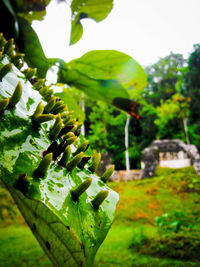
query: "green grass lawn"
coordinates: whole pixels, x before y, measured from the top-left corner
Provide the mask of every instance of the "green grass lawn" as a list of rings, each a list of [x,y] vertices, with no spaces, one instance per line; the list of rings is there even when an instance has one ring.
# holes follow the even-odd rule
[[[102,266],[166,266],[200,266],[200,261],[196,255],[200,253],[197,246],[192,247],[194,253],[187,253],[191,247],[187,247],[189,241],[195,239],[194,245],[200,238],[200,222],[199,218],[200,210],[200,179],[191,167],[179,170],[158,169],[155,178],[138,181],[114,183],[110,184],[120,195],[120,200],[117,208],[116,217],[112,227],[106,239],[100,248],[96,256],[95,267]],[[51,266],[51,264],[35,239],[27,226],[20,220],[18,214],[18,220],[12,224],[6,220],[1,223],[0,234],[0,267],[31,266]],[[155,218],[164,214],[168,214],[172,222],[168,223],[169,232],[166,237],[163,233],[163,229],[167,229],[165,224],[162,229],[156,225]],[[178,214],[182,214],[180,218],[170,217],[173,213]],[[174,233],[170,227],[175,227],[178,232]],[[178,222],[180,225],[180,229],[176,226]],[[163,250],[169,253],[163,255]],[[155,250],[155,246],[160,248]]]

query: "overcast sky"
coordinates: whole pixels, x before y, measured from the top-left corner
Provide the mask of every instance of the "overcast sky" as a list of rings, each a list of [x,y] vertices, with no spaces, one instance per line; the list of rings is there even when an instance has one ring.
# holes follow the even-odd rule
[[[55,0],[47,7],[47,15],[44,21],[40,22],[34,22],[33,26],[37,32],[47,57],[58,57],[68,61],[81,56],[85,53],[91,50],[104,49],[114,49],[129,54],[143,66],[155,63],[161,57],[167,56],[170,52],[181,53],[186,57],[192,51],[194,43],[200,43],[200,0],[115,0],[113,9],[104,21],[97,23],[92,20],[83,20],[84,31],[82,39],[75,45],[69,47],[70,25],[70,9],[65,3],[57,4]]]

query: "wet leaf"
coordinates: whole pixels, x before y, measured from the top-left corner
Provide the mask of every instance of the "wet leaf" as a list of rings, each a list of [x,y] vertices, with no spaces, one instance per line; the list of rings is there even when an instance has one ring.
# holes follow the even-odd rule
[[[23,12],[36,11],[40,11],[45,9],[48,4],[49,4],[50,0],[13,0],[12,3],[15,8],[16,12]]]
[[[83,32],[83,27],[81,23],[81,20],[86,18],[90,18],[96,21],[97,22],[101,21],[106,18],[112,9],[113,5],[113,0],[106,0],[102,1],[96,0],[73,0],[71,4],[72,16],[72,20],[71,37],[70,44],[72,45],[79,41],[82,36]]]
[[[67,128],[61,118],[65,118],[67,111],[59,116],[53,121],[49,121],[38,124],[32,116],[39,105],[47,106],[47,101],[40,94],[16,67],[12,65],[12,70],[5,74],[0,83],[0,100],[8,99],[12,96],[17,84],[20,82],[22,89],[22,94],[19,102],[13,107],[4,106],[1,112],[0,127],[0,178],[8,188],[36,238],[52,262],[56,266],[92,266],[96,252],[103,241],[112,223],[115,209],[119,196],[104,183],[100,179],[96,174],[89,169],[91,163],[85,162],[81,168],[77,165],[83,163],[76,160],[84,155],[83,151],[74,157],[74,152],[78,149],[84,140],[76,137],[76,144],[69,143],[69,163],[67,168],[58,164],[67,145],[66,140],[61,136],[53,141],[51,135],[52,127],[56,121],[62,124],[62,130]],[[71,190],[78,187],[88,179],[92,182],[86,191],[82,191],[76,202],[72,197]],[[107,197],[98,209],[94,209],[92,201],[101,190],[110,192]],[[9,58],[4,54],[0,61],[0,66],[8,64]],[[88,157],[91,152],[87,150],[87,159]],[[44,116],[50,116],[50,114],[41,114]],[[47,150],[48,154],[44,155]]]
[[[130,99],[130,97],[132,90],[139,90],[146,86],[147,82],[147,78],[141,66],[136,61],[126,54],[117,51],[109,50],[92,51],[87,53],[80,58],[67,63],[61,61],[58,74],[58,82],[66,83],[73,87],[83,91],[91,97],[98,100],[101,100],[127,112],[138,119],[139,117],[136,110],[138,106],[136,102]]]
[[[19,17],[20,33],[18,43],[20,47],[21,51],[25,52],[25,60],[29,66],[29,67],[36,68],[38,69],[37,73],[38,77],[40,77],[44,78],[46,75],[46,73],[50,66],[49,61],[46,57],[44,53],[38,37],[36,33],[28,21],[21,17]]]

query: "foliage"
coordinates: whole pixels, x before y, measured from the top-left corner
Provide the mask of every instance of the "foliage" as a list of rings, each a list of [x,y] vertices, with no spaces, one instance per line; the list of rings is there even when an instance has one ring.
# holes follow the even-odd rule
[[[123,168],[124,162],[124,127],[126,118],[125,114],[121,113],[113,108],[112,106],[109,106],[99,101],[95,102],[88,99],[86,102],[86,110],[87,118],[86,128],[87,136],[90,141],[91,145],[102,153],[108,153],[111,157],[113,162],[116,166],[117,169]]]
[[[161,100],[160,107],[159,105],[156,109],[157,115],[158,118],[154,121],[155,123],[158,127],[158,133],[157,135],[158,139],[172,138],[176,139],[177,138],[184,140],[185,139],[184,135],[186,134],[183,129],[184,124],[184,119],[188,118],[189,114],[189,105],[190,99],[184,98],[178,93],[175,93],[171,98],[166,100],[166,101]],[[173,125],[173,123],[177,125],[176,128]],[[180,122],[181,120],[182,124],[181,126]]]
[[[191,98],[189,109],[190,109],[189,124],[190,125],[191,125],[189,130],[192,143],[196,145],[199,149],[200,132],[200,128],[198,122],[200,118],[200,109],[198,99],[199,101],[200,95],[200,80],[199,76],[200,56],[200,45],[196,43],[192,52],[189,57],[188,62],[188,67],[184,74],[183,79],[182,93],[187,97]]]
[[[181,72],[180,71],[186,62],[181,54],[175,54],[171,52],[169,56],[162,58],[156,63],[146,68],[146,70],[148,77],[148,90],[145,91],[146,95],[145,96],[148,102],[149,101],[154,105],[159,105],[161,100],[165,101],[166,100],[170,98],[174,93],[176,93],[175,87],[178,80],[178,78],[181,74]]]
[[[113,0],[108,0],[101,2],[97,0],[85,0],[81,1],[79,0],[75,0],[71,2],[72,18],[72,22],[71,37],[70,44],[73,44],[77,42],[81,37],[83,33],[83,28],[81,22],[81,20],[86,18],[90,18],[98,22],[104,19],[105,19],[112,9],[113,5]]]
[[[171,214],[165,213],[160,216],[155,218],[155,222],[158,228],[159,234],[163,237],[172,232],[173,233],[177,233],[184,230],[187,228],[191,229],[193,226],[187,219],[187,217],[185,213],[183,212],[173,210],[169,213]]]
[[[0,173],[1,179],[8,189],[21,211],[29,226],[54,265],[61,266],[67,262],[68,266],[92,265],[97,249],[103,241],[112,223],[118,195],[107,186],[95,173],[99,163],[95,154],[91,156],[91,150],[84,144],[89,144],[82,138],[78,139],[80,124],[76,119],[70,119],[66,104],[59,98],[53,95],[53,90],[45,84],[44,80],[39,80],[32,85],[28,79],[35,81],[34,77],[28,77],[34,70],[26,69],[23,74],[15,65],[20,65],[22,60],[5,39],[1,36],[1,45],[4,41],[3,56],[1,52],[0,67],[1,80],[0,85],[0,110],[1,114],[0,129],[0,160],[1,164]]]

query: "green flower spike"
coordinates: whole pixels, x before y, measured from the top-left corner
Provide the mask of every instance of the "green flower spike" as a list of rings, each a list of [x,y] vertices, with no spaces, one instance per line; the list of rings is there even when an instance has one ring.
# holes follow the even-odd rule
[[[4,99],[0,100],[0,115],[2,111],[3,112],[5,110],[9,103],[9,98]]]
[[[57,115],[56,120],[50,132],[50,134],[52,138],[53,139],[57,139],[58,136],[63,126],[62,119],[61,120],[61,116],[59,113],[58,116]]]
[[[1,34],[0,39],[0,49],[2,49],[2,47],[4,51],[4,45],[5,46],[7,42],[5,38],[4,39],[3,34]]]
[[[55,110],[55,106],[53,109],[53,113],[56,114],[61,113],[67,111],[68,108],[66,104],[60,104]]]
[[[33,115],[33,119],[34,119],[43,113],[44,109],[44,106],[41,101],[37,106],[35,111]]]
[[[92,161],[89,167],[89,170],[92,172],[96,172],[97,169],[100,163],[101,159],[101,154],[96,152],[95,151],[92,157]]]
[[[61,107],[59,106],[64,104],[64,101],[62,101],[57,98],[56,103],[54,106],[54,107],[52,111],[53,113],[57,108]]]
[[[13,94],[10,99],[10,105],[14,106],[13,107],[19,102],[22,95],[22,89],[21,82],[19,81],[13,93]]]
[[[33,68],[28,68],[24,70],[23,73],[26,77],[28,79],[29,79],[36,75],[37,71],[37,69],[35,68],[31,69]]]
[[[89,145],[89,141],[87,140],[85,140],[77,149],[74,153],[73,155],[75,156],[76,155],[83,151],[84,153],[86,151]]]
[[[69,145],[65,148],[65,152],[64,150],[61,160],[57,163],[61,166],[66,167],[66,165],[69,160],[71,153],[71,149]]]
[[[46,113],[50,113],[52,110],[56,102],[56,97],[52,97],[48,102],[44,108],[44,112]]]
[[[0,81],[5,77],[3,76],[7,76],[5,75],[12,70],[12,65],[13,64],[9,63],[5,65],[0,69]]]
[[[38,167],[35,171],[34,174],[38,177],[43,178],[45,175],[53,159],[53,153],[48,153],[48,155],[47,153],[41,161]]]
[[[77,188],[73,189],[69,192],[71,192],[72,199],[75,201],[78,201],[79,198],[81,194],[82,194],[88,189],[92,182],[92,178],[88,178],[88,179],[81,183]]]
[[[115,166],[113,165],[107,169],[103,174],[101,177],[101,179],[105,184],[107,182],[113,173],[114,171]]]
[[[37,116],[36,116],[34,120],[35,120],[35,122],[39,124],[45,122],[52,120],[56,118],[56,116],[52,114],[42,114]]]
[[[63,123],[66,124],[72,119],[72,115],[70,114],[68,114],[65,118],[64,116]]]
[[[12,37],[11,40],[10,38],[6,44],[5,43],[4,49],[4,53],[5,53],[12,58],[13,54],[14,46],[14,40]]]
[[[67,170],[70,172],[80,163],[84,155],[84,153],[82,152],[77,155],[69,162],[68,163],[66,166]]]
[[[57,123],[56,122],[56,127],[55,125],[51,131],[50,132],[51,137],[52,135],[52,139],[57,139],[58,136],[61,130],[63,125],[62,126],[62,121],[61,121]]]
[[[71,137],[67,139],[66,140],[67,145],[70,145],[74,143],[77,139],[77,137],[75,136],[73,137]]]
[[[75,137],[74,133],[72,132],[68,132],[67,134],[62,137],[66,140],[69,138],[74,137]]]
[[[102,191],[104,190],[100,191],[92,201],[92,204],[95,209],[98,209],[100,206],[108,196],[109,195],[109,191],[108,190]]]
[[[38,79],[37,82],[34,83],[34,86],[36,90],[40,90],[44,85],[45,84],[45,80],[43,79]]]

